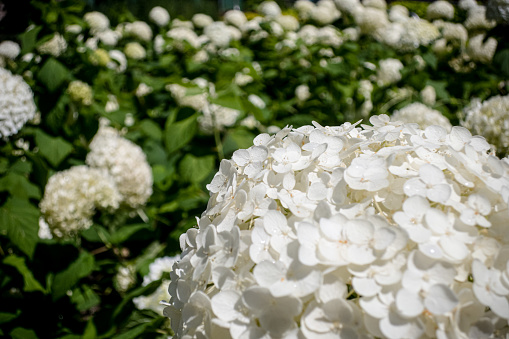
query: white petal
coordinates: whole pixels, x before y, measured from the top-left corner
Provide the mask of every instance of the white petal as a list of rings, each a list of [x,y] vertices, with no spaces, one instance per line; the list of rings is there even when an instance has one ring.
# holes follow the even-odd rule
[[[424,301],[424,304],[428,310],[432,313],[436,315],[443,315],[448,312],[452,310],[457,305],[459,301],[454,292],[445,285],[441,284],[436,284],[431,287],[428,291],[427,295]]]
[[[222,320],[229,322],[235,320],[239,316],[239,312],[235,311],[235,305],[241,297],[239,293],[235,291],[230,290],[228,291],[223,291],[215,295],[211,300],[212,304],[212,309],[216,316]]]
[[[381,290],[381,286],[376,283],[375,279],[371,278],[362,278],[354,277],[352,280],[352,284],[357,294],[358,294],[364,297],[369,297],[377,295]]]
[[[346,233],[348,240],[356,244],[367,244],[373,237],[374,232],[374,228],[372,224],[368,221],[364,220],[352,220],[346,223]]]
[[[269,287],[275,283],[283,280],[286,278],[286,274],[284,266],[280,262],[274,263],[270,261],[266,260],[261,262],[256,265],[253,271],[254,276],[258,284],[263,287]]]
[[[427,197],[432,201],[443,203],[446,203],[449,198],[450,198],[452,191],[451,187],[447,184],[438,184],[427,190]]]
[[[422,303],[421,299],[417,293],[412,292],[405,289],[400,289],[396,296],[396,305],[398,310],[403,316],[411,318],[416,317],[424,311],[424,307]]]
[[[439,168],[434,165],[430,164],[423,164],[419,169],[419,175],[423,182],[433,185],[441,183],[445,178],[444,174],[443,173]]]
[[[311,184],[308,190],[308,191],[307,195],[310,200],[315,200],[319,201],[325,199],[327,195],[327,189],[325,185],[321,182],[316,182],[312,184]]]
[[[274,210],[268,210],[263,219],[264,227],[264,228],[267,233],[272,235],[281,233],[281,230],[287,227],[287,220],[283,215],[281,212]]]

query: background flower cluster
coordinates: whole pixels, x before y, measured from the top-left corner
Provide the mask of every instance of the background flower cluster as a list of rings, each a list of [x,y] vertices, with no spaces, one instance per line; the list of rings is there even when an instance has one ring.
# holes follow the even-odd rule
[[[446,337],[464,332],[465,320],[455,333],[442,317],[454,307],[456,320],[465,312],[478,312],[469,324],[478,331],[502,329],[507,293],[495,279],[507,282],[507,268],[499,263],[507,258],[507,241],[499,227],[508,195],[499,183],[507,178],[507,161],[502,160],[509,152],[509,75],[508,4],[502,1],[409,3],[378,0],[298,0],[288,9],[273,1],[250,1],[248,11],[230,10],[215,18],[200,12],[182,18],[160,6],[149,9],[142,19],[125,10],[106,14],[79,1],[30,1],[28,27],[0,42],[0,265],[1,279],[0,334],[20,338],[153,338],[184,334],[191,326],[198,334],[220,329],[226,337],[250,333],[275,337],[294,332],[297,322],[305,336],[316,337],[330,330],[338,313],[352,320],[343,330],[380,336],[393,336],[383,319],[403,317],[410,333],[429,333],[429,323],[438,326]],[[344,240],[326,226],[338,221],[327,210],[337,206],[353,226],[366,230],[362,235],[346,232],[356,249],[341,250],[328,244]],[[287,285],[277,283],[268,293],[268,276],[286,277],[293,270],[310,280],[287,296]],[[445,273],[435,285],[422,283],[419,292],[407,286],[434,270]],[[197,327],[177,317],[185,306],[205,316]],[[270,327],[270,315],[280,314],[278,307],[291,308],[277,329]],[[274,310],[263,310],[245,300],[276,299]],[[400,272],[398,281],[384,281],[383,271],[388,269]],[[261,315],[253,318],[227,306],[237,304]],[[447,310],[428,306],[438,297],[449,301]],[[430,265],[431,250],[442,255],[443,266]],[[328,272],[311,269],[316,264],[343,268]],[[171,305],[164,318],[158,300],[167,300]],[[357,321],[361,313],[370,315],[369,328]],[[292,242],[297,252],[288,256],[283,250]],[[342,263],[326,260],[339,250]],[[210,243],[223,249],[208,257]],[[175,284],[181,283],[187,294],[176,295]],[[184,248],[178,272],[171,268]],[[416,313],[422,306],[430,312],[429,318]],[[212,284],[216,290],[206,290],[195,283]],[[398,305],[398,298],[413,300],[413,304]],[[234,280],[242,281],[243,288],[230,288]],[[266,240],[272,244],[266,248],[255,245]],[[435,221],[441,221],[445,228],[434,228]],[[459,231],[451,219],[462,221]],[[217,273],[227,278],[220,286]],[[410,232],[409,223],[421,225]],[[191,281],[183,275],[194,271]],[[353,216],[366,210],[358,221]],[[413,251],[397,247],[404,243]],[[397,231],[386,227],[397,223]],[[397,292],[387,287],[402,286]]]

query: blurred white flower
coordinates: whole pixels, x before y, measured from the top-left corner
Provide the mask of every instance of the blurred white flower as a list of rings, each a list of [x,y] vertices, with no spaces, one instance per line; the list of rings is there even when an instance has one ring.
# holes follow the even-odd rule
[[[258,11],[266,17],[269,18],[275,18],[281,15],[281,9],[278,4],[274,1],[264,1],[259,5],[258,6]]]
[[[433,86],[429,85],[427,85],[421,90],[420,95],[421,99],[423,103],[429,106],[433,106],[436,102],[436,92]]]
[[[427,9],[427,20],[444,19],[451,20],[454,16],[454,8],[452,4],[444,0],[438,0],[430,3]]]
[[[116,46],[121,37],[121,35],[119,32],[111,30],[112,29],[107,29],[98,33],[94,36],[98,39],[104,44],[108,46]]]
[[[116,111],[119,109],[119,104],[117,99],[115,95],[111,94],[108,94],[108,100],[105,106],[105,111],[108,113]]]
[[[224,15],[224,21],[229,24],[233,25],[239,28],[243,26],[247,21],[247,19],[243,11],[237,10],[228,10]]]
[[[287,31],[296,31],[298,30],[300,25],[299,22],[294,16],[290,15],[282,15],[276,18],[276,22],[280,24],[283,29]]]
[[[203,28],[215,21],[209,16],[205,14],[199,13],[195,14],[194,14],[192,18],[192,21],[195,27],[199,28]]]
[[[181,42],[185,41],[194,48],[198,48],[200,45],[197,34],[191,29],[183,27],[176,27],[178,28],[173,28],[167,32],[167,37],[175,40],[175,45],[178,50],[183,50],[185,45]]]
[[[308,86],[304,84],[300,84],[295,90],[295,95],[300,102],[304,102],[305,101],[311,97],[311,94]]]
[[[151,40],[153,35],[152,30],[148,24],[146,22],[142,21],[137,21],[130,23],[126,23],[124,27],[124,30],[127,35],[137,38],[143,41],[147,42]]]
[[[112,211],[118,208],[121,197],[116,187],[114,180],[106,171],[85,166],[75,166],[67,170],[59,172],[50,177],[46,185],[43,198],[40,203],[41,213],[51,229],[51,233],[58,238],[76,235],[81,230],[88,229],[93,223],[92,219],[97,209],[100,209]]]
[[[469,9],[467,18],[464,23],[464,25],[469,31],[482,30],[488,30],[496,26],[496,22],[493,20],[488,20],[486,17],[486,6],[477,6]]]
[[[132,299],[133,302],[136,308],[140,310],[144,310],[146,309],[151,310],[161,316],[163,315],[163,311],[165,306],[159,302],[164,301],[169,299],[168,289],[170,282],[169,280],[164,280],[158,288],[151,294],[147,296],[139,296]]]
[[[137,88],[135,92],[135,95],[140,98],[145,96],[149,94],[153,91],[153,88],[149,86],[144,83],[140,83]]]
[[[164,273],[168,273],[172,271],[172,266],[173,268],[174,263],[180,259],[179,255],[171,257],[165,256],[166,257],[156,258],[149,266],[149,273],[144,276],[142,285],[145,286],[149,284],[154,281],[161,279]]]
[[[0,55],[9,59],[14,59],[19,55],[20,51],[20,47],[16,42],[8,40],[7,40],[0,42]]]
[[[150,10],[149,15],[150,20],[153,22],[157,25],[161,27],[168,25],[168,24],[170,20],[170,15],[168,12],[165,8],[159,6],[155,6]]]
[[[110,22],[108,18],[102,13],[95,11],[91,12],[89,12],[84,15],[84,19],[90,29],[92,34],[96,34],[97,33],[105,30],[109,28],[110,26]]]
[[[137,42],[130,42],[125,45],[124,52],[127,57],[132,59],[139,60],[144,59],[146,56],[146,51],[144,47],[140,44]]]
[[[65,31],[74,34],[80,34],[82,31],[82,27],[80,25],[76,24],[70,24],[72,25],[68,25],[65,27]]]
[[[258,108],[263,109],[266,107],[266,104],[262,98],[255,94],[250,94],[248,97],[249,102],[251,102],[254,106]]]
[[[105,170],[112,178],[121,197],[121,202],[131,208],[137,208],[145,204],[152,194],[152,185],[153,181],[151,168],[146,159],[146,156],[140,147],[132,142],[120,136],[118,131],[113,128],[101,123],[101,126],[89,145],[90,151],[87,155],[86,162],[90,167]]]
[[[3,68],[0,68],[0,137],[4,139],[15,134],[30,120],[34,118],[36,110],[33,93],[31,89],[21,76],[12,74],[11,72]]]
[[[441,126],[447,130],[447,131],[451,131],[452,126],[448,119],[440,112],[436,110],[432,109],[427,106],[419,102],[415,102],[395,111],[392,115],[392,120],[397,121],[401,121],[407,123],[415,123],[419,124],[420,128],[424,129],[432,125],[437,125]],[[433,87],[430,88],[435,92],[434,91]]]
[[[473,61],[478,61],[484,63],[488,63],[492,60],[497,48],[498,42],[494,37],[490,37],[484,41],[485,35],[483,34],[477,34],[468,40],[467,52]]]
[[[93,99],[93,95],[92,88],[86,83],[79,80],[75,80],[68,84],[67,92],[72,100],[81,104],[88,106],[92,104]]]
[[[397,59],[390,58],[388,59],[384,59],[379,62],[379,68],[376,77],[377,81],[380,86],[386,86],[398,82],[402,77],[400,72],[404,67],[401,61]]]
[[[117,72],[122,73],[127,69],[127,60],[126,55],[122,52],[118,50],[110,50],[109,53],[108,53],[112,61],[106,66],[109,68],[115,69]]]
[[[37,47],[38,52],[42,54],[49,54],[56,57],[60,56],[67,48],[67,43],[64,37],[62,37],[59,33],[55,33],[51,39],[45,42],[38,46]]]

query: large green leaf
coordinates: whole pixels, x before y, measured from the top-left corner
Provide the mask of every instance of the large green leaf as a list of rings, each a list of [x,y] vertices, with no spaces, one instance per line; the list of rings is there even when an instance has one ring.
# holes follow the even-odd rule
[[[12,339],[36,339],[38,338],[35,332],[32,330],[24,328],[19,327],[17,328],[16,328],[10,332],[10,335]]]
[[[197,130],[197,113],[187,118],[177,122],[171,122],[171,117],[169,117],[165,129],[164,133],[165,143],[166,148],[169,153],[173,152],[181,148],[190,142],[194,136]]]
[[[11,313],[0,313],[0,324],[7,323],[16,318],[22,313],[20,312],[22,311],[18,310],[17,311],[15,314]]]
[[[200,157],[196,157],[191,154],[186,154],[182,160],[179,165],[179,170],[181,179],[190,182],[195,183],[199,183],[208,176],[210,172],[214,169],[215,161],[215,157],[211,155]]]
[[[12,196],[22,198],[32,198],[41,199],[41,193],[39,187],[31,183],[25,176],[18,174],[14,172],[10,172],[5,176],[0,179],[0,191],[8,191]]]
[[[34,252],[36,244],[39,238],[38,235],[39,210],[32,205],[28,201],[15,197],[9,199],[0,209],[0,232],[6,233],[10,240],[31,258]]]
[[[130,238],[132,235],[141,230],[148,229],[150,229],[150,226],[146,224],[135,224],[133,225],[126,225],[122,227],[115,232],[111,234],[110,240],[112,244],[119,244]]]
[[[87,252],[81,252],[81,253],[77,260],[70,265],[67,269],[62,272],[58,273],[55,277],[53,281],[52,288],[52,297],[54,301],[65,295],[67,291],[71,289],[80,279],[90,274],[94,268],[95,262],[93,256]]]
[[[37,130],[35,135],[36,143],[39,148],[39,152],[50,162],[50,164],[56,167],[71,153],[73,149],[72,145],[61,137],[52,137],[45,133],[40,130]]]
[[[41,291],[45,293],[45,289],[43,287],[34,277],[32,273],[25,263],[25,258],[17,256],[13,254],[6,257],[3,261],[3,263],[11,266],[15,267],[18,271],[23,277],[24,281],[24,285],[23,290],[27,292],[37,291]]]
[[[38,34],[42,28],[42,26],[37,26],[19,35],[19,37],[21,44],[22,49],[21,50],[21,55],[24,55],[30,52],[34,49]]]
[[[71,74],[69,70],[61,63],[57,60],[53,58],[49,58],[40,69],[38,73],[38,78],[50,91],[54,91],[65,81],[71,78]]]
[[[84,285],[80,288],[74,289],[71,298],[72,303],[76,304],[76,308],[81,312],[85,311],[95,306],[97,306],[100,302],[100,298],[88,285]]]

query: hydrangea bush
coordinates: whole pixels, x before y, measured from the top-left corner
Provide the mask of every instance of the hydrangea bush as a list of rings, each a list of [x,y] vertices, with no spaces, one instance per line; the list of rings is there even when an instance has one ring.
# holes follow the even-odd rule
[[[323,127],[317,123],[297,128],[286,127],[275,135],[261,134],[255,138],[252,147],[234,152],[231,160],[222,160],[219,171],[207,187],[211,194],[207,208],[198,220],[198,225],[181,236],[182,257],[173,267],[169,288],[170,298],[164,312],[170,319],[177,338],[298,338],[360,337],[397,338],[470,338],[482,336],[502,337],[509,333],[509,225],[509,161],[489,154],[490,146],[483,137],[474,136],[465,128],[453,126],[450,132],[437,124],[421,129],[417,124],[392,121],[386,114],[370,118],[372,126],[346,123],[340,126]]]

